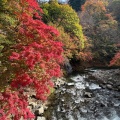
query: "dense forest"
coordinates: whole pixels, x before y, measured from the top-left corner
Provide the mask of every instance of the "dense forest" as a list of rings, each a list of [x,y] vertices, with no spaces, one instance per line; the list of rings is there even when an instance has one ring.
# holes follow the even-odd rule
[[[120,67],[120,4],[120,0],[69,0],[67,4],[63,4],[55,0],[51,0],[48,2],[41,2],[39,3],[34,0],[0,0],[0,92],[0,120],[20,120],[22,116],[24,120],[31,119],[35,117],[28,107],[27,97],[24,93],[25,88],[35,89],[36,94],[36,98],[45,101],[52,91],[54,87],[53,78],[55,78],[66,75],[67,73],[66,69],[67,63],[71,64],[74,70],[79,70],[94,66],[97,67]]]

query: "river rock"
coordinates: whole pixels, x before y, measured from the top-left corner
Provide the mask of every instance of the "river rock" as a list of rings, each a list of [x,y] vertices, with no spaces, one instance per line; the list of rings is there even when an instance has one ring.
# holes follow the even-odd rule
[[[112,85],[108,84],[107,83],[107,88],[110,89],[112,89]]]
[[[46,120],[46,118],[44,117],[37,117],[37,120]]]
[[[113,85],[113,83],[112,80],[111,81],[108,81],[108,84]],[[111,78],[112,79],[112,78]]]
[[[87,109],[82,108],[80,109],[82,113],[87,113]]]
[[[90,98],[92,97],[92,93],[88,92],[86,92],[85,91],[84,96]]]
[[[44,113],[44,107],[42,106],[36,110],[35,111],[35,115],[40,115]]]
[[[30,102],[29,105],[29,107],[30,105],[33,110],[37,105],[38,104],[34,102]]]
[[[120,91],[120,86],[118,86],[118,90]]]
[[[89,85],[89,89],[93,90],[96,89],[101,89],[101,87],[97,84],[92,83],[92,84]]]
[[[64,78],[58,78],[54,80],[55,84],[56,87],[60,87],[61,85],[65,84]]]
[[[73,86],[75,84],[73,83],[67,83],[68,86]]]
[[[68,74],[72,72],[72,70],[73,72],[72,67],[69,60],[66,58],[64,62],[64,67],[66,71]]]

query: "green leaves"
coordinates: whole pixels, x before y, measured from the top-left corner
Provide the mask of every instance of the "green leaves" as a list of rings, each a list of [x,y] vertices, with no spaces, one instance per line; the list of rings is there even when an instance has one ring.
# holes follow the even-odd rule
[[[16,21],[13,17],[8,14],[2,13],[0,13],[0,22],[5,25],[8,26],[6,25],[11,26],[9,25],[15,26],[15,21]]]
[[[82,48],[83,50],[84,46],[84,37],[82,29],[82,26],[78,23],[80,22],[76,12],[68,5],[63,5],[59,4],[56,2],[49,2],[51,3],[42,4],[41,7],[42,7],[44,12],[43,17],[43,19],[45,23],[49,23],[52,22],[52,23],[57,25],[56,27],[62,26],[64,28],[65,32],[69,34],[73,37],[77,37],[78,39],[78,40],[77,44],[78,48]]]

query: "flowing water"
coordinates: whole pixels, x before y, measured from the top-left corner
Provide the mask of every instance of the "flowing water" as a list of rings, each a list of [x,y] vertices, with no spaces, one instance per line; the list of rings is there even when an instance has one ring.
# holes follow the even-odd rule
[[[120,69],[117,69],[113,70],[87,70],[85,73],[81,74],[72,75],[67,78],[66,79],[67,82],[63,85],[62,85],[58,88],[56,90],[50,104],[48,109],[45,114],[47,120],[120,120]]]

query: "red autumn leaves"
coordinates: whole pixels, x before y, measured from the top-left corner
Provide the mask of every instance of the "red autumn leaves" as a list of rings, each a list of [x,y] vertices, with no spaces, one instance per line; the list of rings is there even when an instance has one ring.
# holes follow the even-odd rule
[[[3,109],[1,109],[0,114],[1,114],[0,119],[5,120],[7,120],[8,116],[12,115],[13,119],[16,120],[20,119],[21,115],[25,119],[30,119],[34,117],[27,108],[27,99],[24,100],[24,95],[20,94],[21,90],[25,87],[30,87],[36,91],[36,96],[37,98],[45,101],[50,93],[50,88],[54,85],[52,81],[50,80],[54,77],[58,77],[61,75],[60,64],[61,64],[63,59],[62,54],[63,50],[62,47],[62,43],[59,42],[54,39],[59,34],[57,30],[50,26],[49,26],[42,22],[40,14],[42,13],[42,11],[36,1],[32,0],[20,0],[18,4],[19,8],[18,9],[16,13],[15,11],[16,20],[17,18],[19,25],[18,23],[17,29],[18,31],[16,37],[16,43],[12,48],[12,52],[9,58],[10,62],[11,60],[11,65],[15,65],[16,72],[17,73],[13,74],[13,78],[11,82],[11,86],[9,89],[9,93],[8,91],[2,92],[4,93],[0,95],[1,97],[0,102],[3,102]],[[5,108],[7,106],[8,109],[6,111]],[[6,104],[5,106],[4,104],[4,100]],[[6,94],[8,94],[7,98]],[[17,90],[17,92],[14,91]]]

